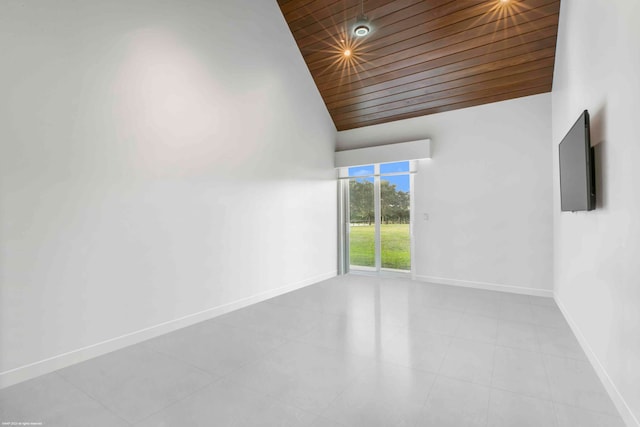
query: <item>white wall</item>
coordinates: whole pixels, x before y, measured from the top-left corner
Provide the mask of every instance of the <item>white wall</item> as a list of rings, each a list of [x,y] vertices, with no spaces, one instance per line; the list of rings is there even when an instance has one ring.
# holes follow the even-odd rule
[[[552,102],[553,107],[554,211],[555,282],[556,298],[576,330],[601,376],[612,393],[629,425],[639,425],[640,413],[640,192],[638,186],[640,182],[640,148],[638,127],[640,107],[640,2],[626,0],[562,0]],[[596,144],[597,207],[596,211],[577,213],[560,213],[557,149],[559,143],[583,109],[589,109],[591,116],[592,144]]]
[[[275,1],[226,0],[112,1],[37,1],[5,0],[0,7],[0,361],[1,382],[5,385],[279,292],[334,275],[336,270],[336,188],[333,161],[335,129]]]
[[[550,133],[550,93],[534,96],[347,131],[338,132],[337,149],[346,149],[426,138],[432,138],[432,159],[420,161],[418,173],[415,178],[415,270],[418,278],[443,283],[472,286],[549,296],[552,289],[552,218],[551,163],[549,145]],[[429,216],[428,222],[423,219],[426,212]]]

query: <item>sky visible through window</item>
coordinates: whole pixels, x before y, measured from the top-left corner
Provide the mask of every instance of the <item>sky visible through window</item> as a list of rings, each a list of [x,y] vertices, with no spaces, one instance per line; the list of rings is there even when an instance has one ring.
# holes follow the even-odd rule
[[[350,167],[349,170],[349,176],[351,177],[362,176],[373,175],[374,173],[374,166],[372,165],[365,165],[367,166],[362,166]]]
[[[402,162],[385,163],[380,165],[380,174],[392,173],[405,172],[409,172],[409,161],[404,161]]]
[[[390,182],[392,184],[396,185],[396,189],[403,192],[409,192],[409,174],[405,175],[391,176],[381,177],[381,180],[385,180]]]
[[[389,173],[407,172],[407,175],[385,176],[381,177],[382,180],[385,180],[396,186],[396,190],[404,192],[409,192],[410,183],[409,172],[409,161],[404,161],[402,162],[397,162],[381,164],[380,167],[380,173],[383,175]],[[352,177],[372,175],[374,174],[374,165],[365,165],[363,166],[349,167],[349,176]]]

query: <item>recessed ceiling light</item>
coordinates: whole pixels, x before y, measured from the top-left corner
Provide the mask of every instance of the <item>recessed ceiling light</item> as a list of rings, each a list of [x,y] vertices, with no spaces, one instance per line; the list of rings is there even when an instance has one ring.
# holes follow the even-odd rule
[[[368,19],[364,14],[363,1],[365,0],[361,0],[361,13],[358,15],[353,31],[356,37],[361,37],[365,36],[370,33],[371,29],[371,25]]]
[[[368,24],[368,22],[365,17],[365,20],[359,20],[354,29],[354,34],[359,37],[361,37],[365,36],[370,32],[370,28]]]
[[[343,55],[346,57],[350,57],[352,53],[351,50],[347,49],[345,51],[344,49]]]

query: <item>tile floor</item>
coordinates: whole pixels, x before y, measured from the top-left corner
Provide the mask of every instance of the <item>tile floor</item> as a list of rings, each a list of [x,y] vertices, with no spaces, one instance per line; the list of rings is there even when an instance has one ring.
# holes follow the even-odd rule
[[[47,426],[368,426],[498,426],[615,427],[624,425],[555,303],[551,299],[435,285],[407,280],[350,275],[332,279],[71,367],[0,391],[0,422],[41,422]]]

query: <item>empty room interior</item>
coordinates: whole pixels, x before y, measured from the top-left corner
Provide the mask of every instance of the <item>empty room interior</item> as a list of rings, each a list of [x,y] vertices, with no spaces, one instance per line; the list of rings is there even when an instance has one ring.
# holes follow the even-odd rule
[[[640,166],[640,120],[640,3],[636,0],[143,0],[82,1],[5,0],[0,3],[0,415],[2,425],[87,426],[367,426],[640,427]]]

